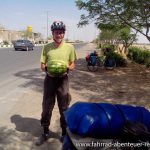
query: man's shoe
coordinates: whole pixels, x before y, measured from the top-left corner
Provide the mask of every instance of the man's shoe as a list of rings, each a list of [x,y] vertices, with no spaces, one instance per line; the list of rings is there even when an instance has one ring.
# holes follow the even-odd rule
[[[65,136],[66,135],[62,135],[60,138],[60,142],[63,143]]]
[[[42,145],[44,142],[48,140],[49,136],[49,134],[42,134],[37,140],[35,144],[38,146]]]
[[[62,134],[60,138],[60,141],[63,143],[66,133],[66,128],[63,127],[62,130]]]

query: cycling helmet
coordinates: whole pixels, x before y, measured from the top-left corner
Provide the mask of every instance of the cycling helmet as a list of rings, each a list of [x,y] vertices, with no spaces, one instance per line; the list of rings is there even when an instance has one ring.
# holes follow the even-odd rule
[[[51,31],[57,30],[61,30],[65,31],[66,29],[66,28],[65,24],[61,21],[54,21],[52,25],[51,26]]]

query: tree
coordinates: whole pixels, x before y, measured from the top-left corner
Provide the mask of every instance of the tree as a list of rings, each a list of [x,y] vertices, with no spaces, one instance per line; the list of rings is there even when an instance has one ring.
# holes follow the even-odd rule
[[[89,13],[85,15],[86,14],[81,15],[81,18],[78,25],[79,26],[87,25],[89,22],[90,21],[94,21],[96,25],[107,24],[105,25],[109,24],[123,26],[127,26],[133,29],[137,32],[139,32],[143,35],[150,41],[150,32],[149,34],[150,26],[150,1],[146,0],[85,0],[87,1],[81,0],[76,0],[76,4],[80,11],[82,9],[87,11]]]
[[[131,29],[128,27],[126,27],[122,29],[118,32],[118,34],[120,38],[120,42],[121,40],[124,48],[125,48],[125,52],[126,52],[129,46],[133,44],[133,42],[137,40],[137,38],[136,40],[137,32],[135,33],[131,33]]]
[[[105,29],[104,31],[104,29],[102,30],[101,31],[98,37],[99,39],[102,43],[113,44],[116,42],[116,34],[113,30],[109,30]]]
[[[116,25],[112,25],[111,23],[107,24],[102,24],[102,23],[98,25],[98,27],[101,31],[100,36],[99,34],[99,39],[104,42],[114,44],[120,43],[123,44],[123,48],[125,49],[125,52],[129,46],[132,45],[133,42],[137,40],[136,38],[137,34],[137,31],[136,33],[132,33],[132,31],[130,27],[126,25],[127,26],[118,25],[120,24]]]

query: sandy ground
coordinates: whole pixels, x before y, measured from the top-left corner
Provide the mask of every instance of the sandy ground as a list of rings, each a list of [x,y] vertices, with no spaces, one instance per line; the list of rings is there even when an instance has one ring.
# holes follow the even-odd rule
[[[88,71],[86,67],[85,57],[87,53],[94,49],[94,45],[89,44],[77,51],[78,59],[76,65],[76,69],[70,73],[70,90],[72,97],[71,105],[78,101],[101,102],[119,103],[137,105],[144,106],[149,109],[150,107],[149,99],[150,97],[150,70],[145,68],[144,66],[138,65],[134,63],[129,63],[127,67],[121,68],[117,68],[114,70],[110,70],[100,69],[96,72],[93,73]],[[17,75],[28,80],[25,84],[21,86],[28,87],[31,89],[21,95],[20,100],[16,106],[6,115],[1,124],[0,129],[0,150],[61,150],[62,143],[59,140],[61,132],[59,121],[59,114],[57,104],[54,109],[50,127],[51,133],[51,138],[45,143],[39,147],[35,146],[35,141],[42,131],[40,125],[40,119],[42,98],[42,94],[44,74],[39,69],[30,70],[25,72],[21,72]]]

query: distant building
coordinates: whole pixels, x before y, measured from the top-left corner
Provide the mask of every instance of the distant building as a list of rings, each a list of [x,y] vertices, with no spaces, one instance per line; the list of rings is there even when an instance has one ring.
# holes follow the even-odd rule
[[[9,30],[2,28],[0,28],[0,42],[6,41],[10,43],[11,42],[15,41],[19,39],[25,38],[24,33],[23,31],[19,31]],[[32,33],[32,37],[28,38],[29,37],[25,37],[27,38],[34,42],[39,41],[40,41],[41,37],[41,34],[39,33]]]
[[[17,31],[8,30],[4,29],[0,29],[0,41],[6,41],[11,42],[18,39],[22,37],[22,33]]]

